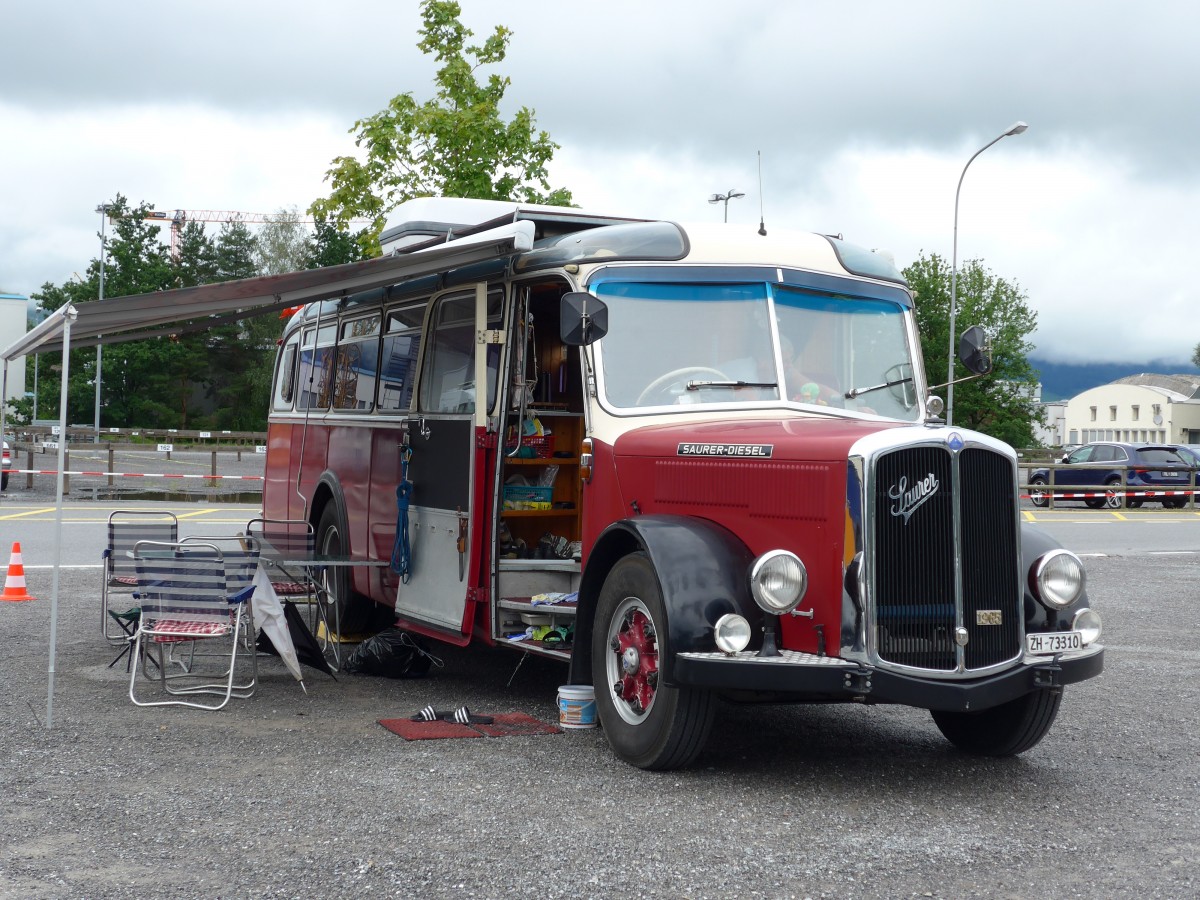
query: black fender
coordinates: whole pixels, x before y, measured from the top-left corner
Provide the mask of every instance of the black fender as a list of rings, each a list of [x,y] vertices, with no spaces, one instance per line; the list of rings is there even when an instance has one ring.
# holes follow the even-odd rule
[[[1024,599],[1025,628],[1027,632],[1039,632],[1069,629],[1075,615],[1079,610],[1090,607],[1086,586],[1080,597],[1074,604],[1059,611],[1049,610],[1037,600],[1032,588],[1033,566],[1039,557],[1052,550],[1063,549],[1063,545],[1042,528],[1031,523],[1021,523],[1022,572]]]
[[[754,555],[734,533],[710,520],[674,515],[646,515],[614,522],[603,531],[592,548],[580,582],[575,635],[569,681],[575,684],[591,684],[591,644],[595,610],[600,592],[609,571],[624,556],[641,550],[649,556],[662,593],[667,618],[665,647],[660,643],[660,678],[671,685],[674,655],[682,651],[714,651],[713,625],[725,613],[739,613],[747,618],[755,632],[760,632],[763,614],[750,594],[749,574]]]

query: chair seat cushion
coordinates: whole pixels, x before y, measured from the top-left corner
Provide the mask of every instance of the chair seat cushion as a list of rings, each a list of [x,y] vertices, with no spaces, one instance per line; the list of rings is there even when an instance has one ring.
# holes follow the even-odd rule
[[[302,595],[310,593],[310,587],[303,582],[285,581],[280,582],[272,582],[272,586],[277,594],[282,595]]]
[[[221,622],[207,621],[202,622],[167,619],[161,619],[150,623],[147,630],[151,632],[150,637],[157,643],[167,643],[205,637],[213,637],[228,634],[230,630],[229,625]]]

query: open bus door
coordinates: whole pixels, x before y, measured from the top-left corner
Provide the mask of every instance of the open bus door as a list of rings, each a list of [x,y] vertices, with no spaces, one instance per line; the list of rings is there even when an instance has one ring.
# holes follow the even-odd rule
[[[408,476],[413,485],[409,508],[410,574],[397,588],[396,614],[404,623],[435,630],[443,637],[465,644],[469,637],[480,576],[477,543],[484,532],[480,516],[488,453],[477,445],[476,432],[485,426],[489,410],[495,399],[500,346],[498,331],[503,293],[480,282],[471,289],[443,294],[435,300],[427,320],[422,367],[415,413],[406,422],[407,443],[411,450]]]

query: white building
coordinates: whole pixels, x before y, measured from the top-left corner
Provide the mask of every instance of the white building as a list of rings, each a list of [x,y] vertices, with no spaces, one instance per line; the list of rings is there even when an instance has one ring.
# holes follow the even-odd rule
[[[1065,421],[1065,443],[1076,444],[1101,440],[1135,442],[1180,443],[1200,443],[1200,375],[1172,375],[1143,374],[1130,376],[1080,393],[1067,402]]]
[[[22,295],[6,293],[0,293],[0,347],[7,346],[25,334],[27,330],[28,316],[28,298]],[[25,358],[21,357],[11,361],[9,365],[3,400],[7,402],[23,398],[26,392],[25,369]]]

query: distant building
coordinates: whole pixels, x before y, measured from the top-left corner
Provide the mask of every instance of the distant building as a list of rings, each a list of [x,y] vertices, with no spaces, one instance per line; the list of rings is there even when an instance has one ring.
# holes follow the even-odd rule
[[[22,295],[7,293],[0,293],[0,347],[6,347],[24,335],[27,331],[28,319],[28,298]],[[24,397],[26,392],[25,369],[25,357],[19,357],[9,362],[3,400],[7,403]]]
[[[1067,401],[1065,424],[1066,443],[1088,443],[1096,440],[1171,443],[1200,443],[1200,375],[1175,375],[1141,374],[1126,377],[1080,393]]]

